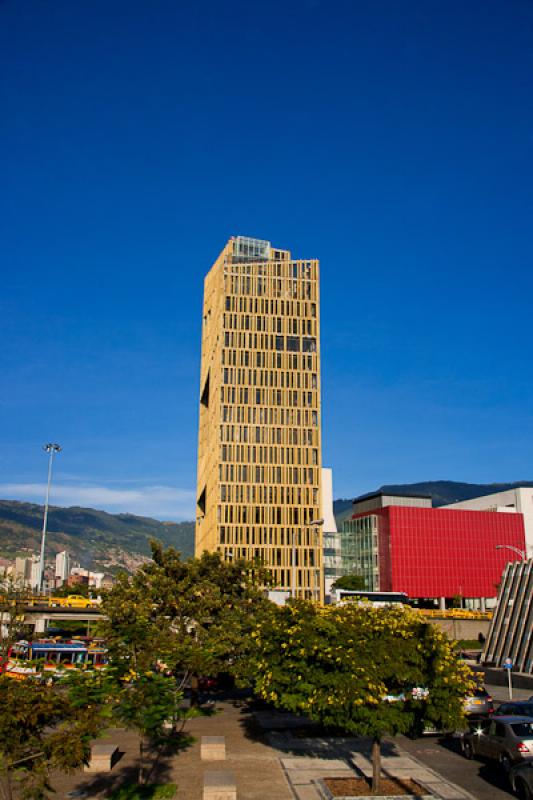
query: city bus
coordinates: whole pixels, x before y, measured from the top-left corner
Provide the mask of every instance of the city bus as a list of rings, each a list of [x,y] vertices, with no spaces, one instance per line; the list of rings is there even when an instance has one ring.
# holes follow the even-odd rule
[[[380,607],[398,604],[410,605],[409,596],[403,592],[384,592],[376,591],[354,590],[335,589],[332,593],[337,604],[342,604],[348,602],[366,601],[373,606]]]
[[[89,643],[80,641],[59,642],[55,640],[38,640],[34,642],[20,641],[9,649],[8,656],[4,671],[7,676],[20,679],[27,677],[39,677],[47,673],[62,673],[66,670],[75,668],[100,669],[107,664],[107,652],[104,646],[98,642]]]

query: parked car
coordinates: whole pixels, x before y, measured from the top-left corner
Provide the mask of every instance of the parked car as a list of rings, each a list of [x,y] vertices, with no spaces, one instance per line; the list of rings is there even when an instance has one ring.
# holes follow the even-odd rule
[[[472,695],[465,698],[464,706],[465,714],[470,717],[475,716],[486,716],[492,714],[494,711],[494,705],[492,697],[484,687],[478,687]]]
[[[464,734],[461,741],[463,754],[469,759],[478,756],[497,761],[507,773],[511,766],[527,758],[533,758],[533,719],[526,716],[493,716],[490,720],[479,721],[469,732]]]
[[[198,688],[202,691],[209,691],[217,688],[218,684],[217,678],[213,677],[202,676],[198,678]]]
[[[533,761],[527,760],[513,766],[509,774],[509,778],[512,789],[520,800],[533,800]]]
[[[499,705],[497,712],[498,716],[503,715],[515,715],[533,717],[533,701],[509,701]]]

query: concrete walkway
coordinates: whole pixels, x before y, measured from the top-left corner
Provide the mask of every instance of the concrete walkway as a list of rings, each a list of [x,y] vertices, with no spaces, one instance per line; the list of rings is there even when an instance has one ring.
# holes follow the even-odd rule
[[[322,800],[316,781],[325,777],[344,777],[356,775],[371,775],[370,744],[368,740],[352,738],[320,737],[311,734],[313,728],[292,715],[254,709],[245,700],[229,700],[217,702],[214,715],[189,720],[184,731],[195,739],[178,753],[167,751],[151,757],[148,782],[172,782],[178,785],[176,800],[203,800],[203,774],[208,770],[228,770],[235,775],[238,800]],[[111,773],[93,775],[79,771],[70,776],[56,775],[53,780],[57,800],[72,798],[105,798],[115,788],[127,781],[135,782],[137,772],[138,738],[129,731],[115,730],[110,732],[98,743],[115,742],[123,754]],[[411,777],[429,788],[440,800],[472,800],[472,796],[421,764],[390,741],[383,745],[382,767],[385,772],[394,777]],[[225,736],[226,760],[213,762],[202,761],[200,755],[200,740],[202,736]]]
[[[265,729],[267,739],[278,753],[295,798],[299,800],[321,800],[322,796],[317,785],[317,780],[326,777],[372,776],[371,743],[369,739],[350,737],[306,737],[305,730],[291,730],[296,724],[292,715],[257,712],[256,717],[259,725]],[[382,746],[382,772],[389,776],[402,779],[411,778],[427,788],[429,793],[442,800],[475,800],[472,795],[433,770],[429,769],[403,750],[394,741],[385,741]],[[290,752],[290,757],[281,755]],[[275,724],[278,730],[272,730]]]

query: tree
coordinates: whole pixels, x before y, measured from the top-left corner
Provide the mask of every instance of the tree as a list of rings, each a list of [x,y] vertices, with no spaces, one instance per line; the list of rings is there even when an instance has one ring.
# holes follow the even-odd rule
[[[403,607],[375,608],[365,604],[315,608],[310,603],[300,602],[278,609],[259,623],[252,636],[256,644],[255,658],[250,661],[255,693],[276,706],[308,717],[330,727],[372,738],[373,792],[379,792],[381,765],[381,743],[383,736],[409,732],[426,721],[444,728],[457,728],[463,723],[463,699],[472,687],[469,668],[460,662],[444,634],[415,611]]]
[[[50,771],[57,769],[68,772],[78,767],[88,759],[90,739],[96,735],[99,727],[97,709],[86,702],[82,705],[73,698],[67,689],[61,690],[54,686],[48,686],[29,679],[17,681],[2,674],[0,682],[0,796],[5,800],[12,800],[14,784],[20,787],[21,797],[30,800],[42,800],[51,789],[49,782]]]
[[[122,678],[122,684],[115,697],[115,711],[114,716],[128,727],[137,731],[139,735],[139,761],[138,784],[145,784],[145,769],[144,760],[146,739],[157,742],[165,739],[165,724],[177,715],[177,705],[181,697],[181,693],[177,692],[175,678],[155,672],[137,673],[132,673],[129,680]]]
[[[245,658],[250,642],[249,636],[257,620],[256,609],[264,604],[262,587],[270,577],[261,567],[240,561],[225,564],[219,554],[204,553],[202,557],[182,561],[179,553],[171,548],[165,550],[155,541],[152,545],[153,561],[145,565],[131,577],[122,573],[104,599],[102,608],[105,618],[100,629],[107,643],[111,674],[115,679],[114,715],[139,733],[140,768],[139,783],[144,780],[143,757],[145,739],[161,740],[164,722],[186,716],[179,708],[183,685],[191,678],[193,690],[199,675],[211,676],[226,670],[237,670],[237,665]]]
[[[27,593],[16,588],[13,583],[6,583],[3,587],[3,592],[0,598],[0,676],[5,670],[8,660],[10,649],[17,640],[23,636],[24,630],[24,608],[27,603]]]
[[[201,557],[182,560],[179,553],[171,548],[164,550],[158,543],[152,542],[153,561],[143,566],[132,578],[122,574],[104,599],[102,609],[107,618],[101,629],[107,641],[111,662],[120,670],[127,672],[129,663],[138,672],[158,662],[165,665],[175,675],[181,674],[185,681],[192,677],[193,685],[199,675],[211,676],[223,671],[237,671],[239,660],[245,657],[249,641],[245,635],[251,633],[260,610],[269,602],[264,599],[264,586],[270,582],[270,573],[259,565],[239,560],[224,562],[218,553],[204,553]]]
[[[49,775],[52,770],[59,769],[69,771],[81,765],[88,757],[90,741],[100,730],[100,711],[105,708],[107,696],[100,675],[84,674],[74,670],[61,685],[46,685],[40,680],[38,672],[30,678],[18,680],[5,674],[12,645],[24,635],[29,636],[28,628],[24,626],[24,611],[28,598],[27,593],[11,585],[4,587],[5,593],[0,599],[0,798],[11,800],[14,784],[18,785],[22,797],[34,800],[42,800],[50,790]]]
[[[71,595],[80,595],[84,597],[90,597],[90,588],[88,583],[77,583],[69,586],[67,583],[63,583],[60,587],[54,589],[53,593],[55,597],[67,597]]]
[[[342,589],[350,591],[366,590],[366,583],[364,577],[358,574],[352,574],[350,575],[342,576],[336,580],[332,587],[334,589]]]

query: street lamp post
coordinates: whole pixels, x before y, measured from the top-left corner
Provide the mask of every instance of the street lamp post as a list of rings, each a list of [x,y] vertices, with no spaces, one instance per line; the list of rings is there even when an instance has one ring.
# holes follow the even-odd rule
[[[55,454],[60,452],[62,448],[56,443],[48,443],[43,446],[43,450],[49,454],[48,476],[46,494],[41,544],[39,567],[38,592],[42,592],[43,588],[44,572],[44,558],[47,524],[49,500],[52,472],[53,459]]]
[[[320,600],[319,581],[320,568],[319,567],[319,549],[320,545],[319,534],[319,528],[325,523],[323,518],[316,520],[312,520],[309,524],[309,528],[314,531],[315,543],[315,553],[314,576],[314,591],[315,599],[318,605]]]
[[[520,556],[521,560],[527,560],[526,552],[514,546],[505,544],[499,544],[495,546],[495,549],[508,549],[514,552]]]

